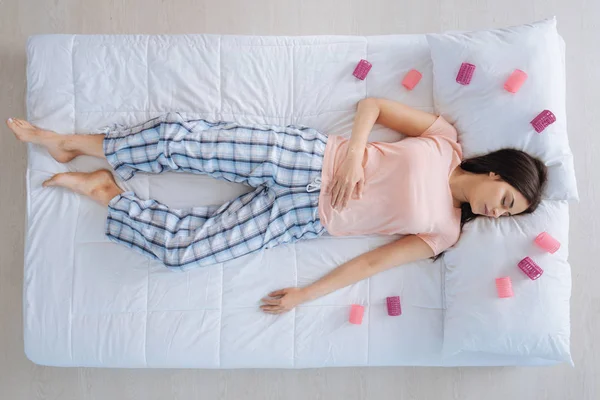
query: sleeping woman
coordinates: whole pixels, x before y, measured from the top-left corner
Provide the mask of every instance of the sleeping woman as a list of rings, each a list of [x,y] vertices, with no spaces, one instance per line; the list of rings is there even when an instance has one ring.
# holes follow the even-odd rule
[[[129,247],[174,268],[212,265],[281,244],[318,237],[326,232],[334,236],[379,234],[403,236],[399,239],[348,261],[310,285],[300,288],[286,288],[267,294],[261,307],[264,312],[277,314],[383,271],[411,262],[437,256],[457,242],[464,224],[479,216],[495,218],[533,212],[539,204],[547,173],[545,164],[520,150],[506,149],[464,160],[456,129],[441,117],[384,99],[369,98],[359,101],[350,139],[335,135],[329,136],[314,129],[302,126],[244,125],[233,122],[184,119],[179,113],[171,113],[126,129],[107,129],[106,134],[83,134],[63,135],[36,127],[25,121],[11,118],[6,123],[20,141],[42,145],[58,162],[65,163],[80,155],[105,158],[113,169],[88,173],[70,172],[57,174],[43,183],[43,187],[62,187],[91,198],[109,209],[104,232],[110,240]],[[158,174],[165,171],[188,172],[249,185],[253,190],[220,206],[204,206],[183,210],[173,209],[155,200],[139,198],[134,192],[121,190],[113,177],[113,173],[125,182],[139,172]],[[408,136],[396,143],[366,142],[375,122]]]

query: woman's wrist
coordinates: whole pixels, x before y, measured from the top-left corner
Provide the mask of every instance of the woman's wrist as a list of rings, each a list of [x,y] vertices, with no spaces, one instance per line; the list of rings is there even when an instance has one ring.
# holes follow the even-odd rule
[[[364,152],[365,151],[361,152],[355,149],[350,149],[350,147],[347,151],[346,155],[346,159],[347,159],[353,162],[361,163],[362,161],[362,156],[364,156]]]
[[[301,303],[304,303],[314,299],[311,297],[314,296],[313,286],[312,284],[305,287],[300,288],[300,295]]]

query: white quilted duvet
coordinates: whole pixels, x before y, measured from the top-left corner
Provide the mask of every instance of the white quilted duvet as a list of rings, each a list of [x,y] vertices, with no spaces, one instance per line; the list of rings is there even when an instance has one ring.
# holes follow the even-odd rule
[[[27,175],[28,211],[24,298],[25,353],[34,363],[59,366],[236,368],[287,368],[400,365],[526,365],[549,363],[540,359],[475,353],[443,358],[443,261],[416,263],[391,270],[302,306],[282,316],[265,315],[258,310],[259,301],[268,291],[312,282],[341,263],[395,238],[387,237],[320,238],[280,247],[207,268],[177,273],[126,248],[109,242],[102,234],[106,210],[87,199],[61,189],[42,189],[41,182],[56,172],[94,170],[108,165],[92,158],[81,158],[64,166],[56,162],[42,149],[30,144]],[[172,110],[207,119],[260,123],[308,125],[330,135],[350,134],[357,101],[368,96],[386,97],[432,112],[432,64],[425,35],[273,37],[198,35],[172,36],[105,36],[43,35],[31,37],[28,43],[28,118],[35,124],[63,133],[90,132],[112,123],[133,124]],[[139,175],[122,186],[136,191],[142,198],[155,198],[175,208],[221,203],[244,192],[247,188],[203,176],[171,173],[157,176]],[[413,67],[423,73],[422,82],[410,93],[399,84],[404,74]],[[385,297],[400,294],[403,314],[399,317],[386,316]],[[349,305],[356,303],[366,305],[363,325],[348,324]],[[352,77],[353,68],[362,57],[374,64],[365,82]],[[400,135],[377,125],[370,140],[398,141]]]

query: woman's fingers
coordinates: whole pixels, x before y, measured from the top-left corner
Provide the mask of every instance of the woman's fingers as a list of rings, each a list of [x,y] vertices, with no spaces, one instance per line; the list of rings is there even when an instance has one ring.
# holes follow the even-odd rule
[[[335,197],[333,202],[332,203],[333,208],[336,209],[340,210],[344,208],[345,207],[344,202],[345,201],[348,190],[349,185],[347,184],[340,183],[336,186],[335,191]]]
[[[343,205],[345,193],[346,188],[345,187],[341,187],[338,196],[336,209],[340,210],[343,209]]]
[[[260,308],[264,311],[274,311],[282,309],[282,307],[281,306],[271,305],[261,305]]]
[[[296,287],[290,287],[268,293],[271,298],[267,297],[261,299],[262,303],[260,306],[261,311],[271,314],[276,314],[285,313],[305,301],[302,294],[302,290]]]
[[[347,205],[348,199],[352,191],[352,186],[350,183],[349,185],[345,185],[341,196],[341,200],[339,201],[340,205],[340,210],[345,208]]]
[[[286,312],[285,310],[264,310],[262,311],[268,314],[280,314]]]
[[[355,184],[344,184],[338,181],[334,184],[330,185],[331,189],[331,204],[334,209],[342,209],[346,207],[350,198],[361,199],[363,195],[364,185],[364,179],[362,179]]]
[[[332,200],[331,204],[334,209],[336,208],[338,196],[339,196],[340,186],[339,181],[334,184],[332,191]]]
[[[358,183],[356,187],[357,192],[358,196],[358,199],[361,199],[363,194],[364,184],[364,179],[361,179]]]
[[[358,181],[354,188],[352,192],[351,198],[354,199],[361,199],[362,197],[363,190],[364,186],[364,180],[360,179],[362,180]]]
[[[271,297],[278,297],[282,296],[286,293],[286,289],[280,289],[282,290],[277,290],[269,293],[268,296]]]
[[[286,311],[283,307],[279,306],[264,305],[260,307],[263,312],[271,314],[279,314]]]
[[[263,298],[262,301],[266,305],[280,305],[281,301],[280,299],[273,299]]]
[[[343,184],[338,181],[332,188],[331,193],[331,204],[334,209],[339,210],[344,209],[347,205],[350,198],[357,199],[361,199],[363,195],[364,187],[364,180],[362,179],[355,184]]]

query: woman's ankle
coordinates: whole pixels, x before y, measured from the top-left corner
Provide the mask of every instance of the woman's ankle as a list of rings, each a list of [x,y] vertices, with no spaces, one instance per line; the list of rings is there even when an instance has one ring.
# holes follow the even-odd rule
[[[109,187],[102,187],[95,189],[90,193],[90,197],[98,202],[104,206],[107,207],[111,200],[116,197],[125,192],[116,185]]]
[[[101,158],[105,158],[103,148],[103,143],[105,135],[95,134],[74,134],[70,135],[64,135],[61,139],[60,145],[63,150],[78,156],[84,155]]]
[[[82,141],[86,139],[80,137],[83,135],[73,134],[71,135],[61,135],[60,139],[59,144],[60,149],[71,154],[74,158],[82,155],[86,155],[85,148]]]
[[[78,135],[62,135],[59,139],[59,145],[61,149],[62,150],[70,152],[73,152],[77,151],[77,145],[76,138],[74,138]]]

